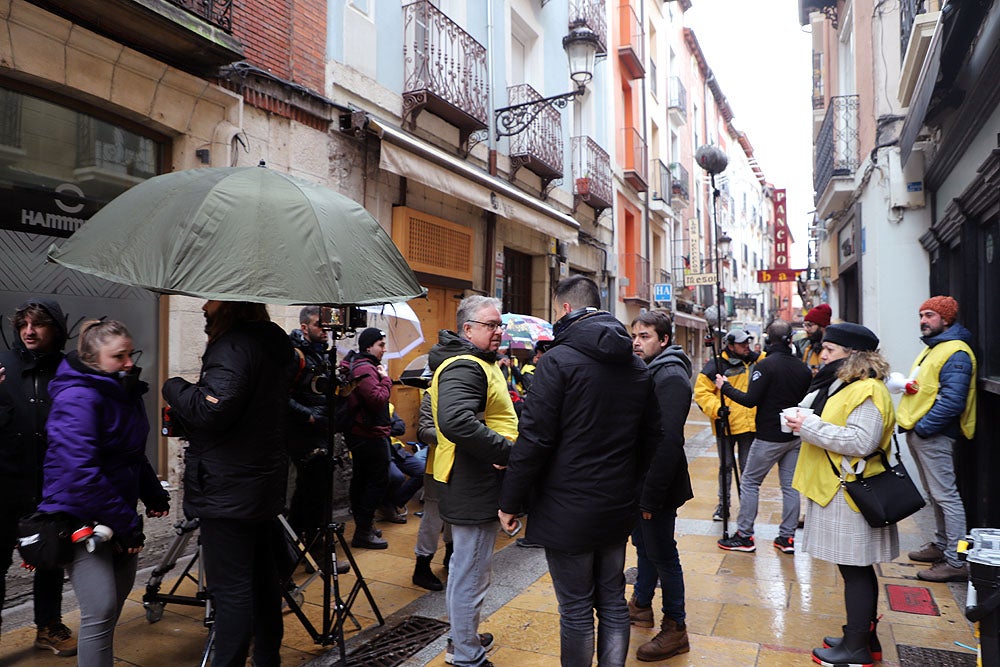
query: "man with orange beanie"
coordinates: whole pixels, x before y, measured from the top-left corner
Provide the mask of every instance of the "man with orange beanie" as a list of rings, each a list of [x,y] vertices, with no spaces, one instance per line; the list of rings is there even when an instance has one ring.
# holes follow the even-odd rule
[[[826,327],[831,324],[832,310],[828,304],[822,303],[808,311],[804,319],[804,329],[808,337],[801,342],[800,352],[802,361],[808,365],[814,376],[822,364],[819,357],[822,350],[822,340]]]
[[[976,359],[969,345],[973,335],[957,321],[958,303],[951,296],[933,296],[919,307],[920,329],[925,346],[917,356],[909,376],[914,381],[901,398],[896,415],[900,430],[904,432],[924,487],[929,497],[936,521],[935,540],[910,553],[909,558],[914,561],[933,563],[931,568],[917,572],[918,579],[937,582],[964,581],[968,578],[967,564],[958,559],[957,542],[966,535],[966,518],[963,503],[958,491],[954,460],[954,446],[960,435],[971,439],[975,433],[976,410]]]

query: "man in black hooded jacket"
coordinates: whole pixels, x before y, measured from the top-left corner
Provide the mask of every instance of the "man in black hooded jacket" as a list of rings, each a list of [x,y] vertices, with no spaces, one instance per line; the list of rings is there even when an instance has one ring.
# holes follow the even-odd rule
[[[597,647],[600,664],[624,665],[629,643],[629,613],[624,597],[624,565],[626,541],[638,516],[637,485],[662,437],[660,413],[647,365],[633,354],[631,338],[623,325],[609,313],[601,310],[599,287],[586,276],[573,276],[558,283],[554,299],[562,316],[554,325],[554,342],[538,364],[531,394],[522,414],[517,443],[512,449],[501,493],[500,520],[508,530],[515,526],[515,515],[531,508],[527,539],[544,547],[560,610],[561,660],[564,665],[592,664],[594,650],[593,612],[596,607],[599,620]]]
[[[161,392],[190,439],[185,454],[184,487],[184,515],[199,519],[205,571],[216,609],[213,665],[244,666],[252,638],[254,664],[258,667],[272,667],[280,664],[279,650],[283,634],[280,584],[274,544],[283,538],[274,519],[284,507],[288,467],[285,443],[289,391],[295,367],[290,339],[270,318],[263,303],[207,301],[204,306],[208,339],[197,384],[178,377],[167,379]]]
[[[12,548],[17,540],[17,519],[34,511],[40,499],[44,458],[48,443],[46,423],[50,408],[48,386],[64,356],[63,349],[68,336],[64,314],[56,301],[45,299],[34,299],[19,306],[12,321],[16,334],[12,350],[0,352],[0,539],[5,546],[0,550],[0,563],[4,577],[0,582],[0,605],[6,595],[5,576],[12,562]],[[35,647],[52,650],[58,656],[76,655],[76,641],[61,620],[61,608],[64,571],[60,569],[35,571],[33,585],[35,622],[38,629]]]

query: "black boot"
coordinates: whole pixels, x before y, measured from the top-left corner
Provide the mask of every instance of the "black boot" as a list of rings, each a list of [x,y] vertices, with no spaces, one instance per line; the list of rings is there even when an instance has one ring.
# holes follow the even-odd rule
[[[445,553],[443,561],[443,566],[446,571],[448,570],[450,561],[454,550],[453,543],[451,542],[445,542]]]
[[[874,661],[882,661],[882,648],[879,640],[877,636],[877,631],[878,619],[874,619],[871,624],[868,646]],[[840,645],[843,637],[825,637],[823,641],[824,648],[832,648]],[[842,629],[846,632],[846,626]]]
[[[412,579],[413,584],[431,591],[439,591],[443,590],[443,583],[432,572],[430,566],[432,556],[417,556],[416,563]]]
[[[387,542],[379,537],[374,533],[371,524],[365,526],[361,525],[356,525],[355,532],[351,542],[351,548],[375,549],[375,550],[388,548]]]
[[[845,635],[838,646],[830,648],[817,648],[812,651],[813,661],[825,667],[872,667],[874,661],[868,646],[869,632],[848,631],[845,625]]]

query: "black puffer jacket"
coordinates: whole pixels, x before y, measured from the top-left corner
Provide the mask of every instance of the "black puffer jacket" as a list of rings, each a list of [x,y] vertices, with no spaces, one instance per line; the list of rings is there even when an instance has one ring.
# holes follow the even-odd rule
[[[284,440],[288,409],[288,393],[295,365],[290,340],[277,325],[269,322],[244,322],[236,325],[208,345],[203,356],[201,374],[197,385],[175,376],[165,382],[162,392],[173,413],[190,437],[185,456],[184,486],[184,512],[192,517],[243,519],[259,519],[276,515],[283,508],[287,475],[287,459]]]
[[[43,463],[47,447],[46,424],[51,405],[48,386],[65,355],[62,351],[67,338],[64,313],[55,301],[44,299],[33,299],[29,302],[40,306],[54,320],[56,331],[55,349],[43,355],[27,350],[16,331],[12,350],[0,352],[0,363],[6,370],[6,380],[0,384],[0,496],[17,501],[27,511],[33,510],[40,499]]]
[[[692,395],[691,376],[691,363],[680,345],[671,345],[664,349],[649,365],[660,409],[663,438],[656,450],[643,483],[640,504],[641,510],[655,513],[665,510],[674,510],[693,497],[684,446],[684,427],[690,407]]]
[[[660,413],[647,365],[633,353],[631,340],[624,326],[608,312],[595,311],[581,315],[572,313],[558,323],[554,343],[538,363],[530,397],[523,410],[517,443],[512,451],[501,498],[501,509],[512,514],[529,510],[528,539],[547,547],[568,552],[590,551],[625,540],[638,517],[637,486],[662,436]]]
[[[747,392],[740,391],[727,382],[722,388],[726,397],[746,407],[757,407],[756,418],[756,434],[760,439],[771,442],[788,442],[797,438],[795,434],[783,432],[780,427],[780,413],[782,409],[798,405],[807,393],[812,379],[812,373],[807,365],[792,354],[792,349],[788,344],[780,343],[766,347],[767,356],[757,364],[751,375]]]
[[[488,428],[479,417],[485,409],[488,384],[487,376],[480,365],[470,360],[458,360],[448,365],[438,379],[438,394],[437,417],[438,433],[455,443],[455,458],[449,481],[439,486],[440,514],[447,522],[455,524],[478,524],[496,521],[502,473],[493,465],[506,466],[511,449],[511,443],[498,433]],[[429,352],[429,366],[434,372],[446,359],[460,355],[473,355],[490,363],[496,363],[496,353],[483,351],[451,331],[443,330],[439,334],[439,342]]]
[[[311,344],[300,328],[290,331],[289,338],[294,349],[294,379],[288,401],[290,412],[287,442],[290,455],[297,457],[307,456],[317,448],[326,448],[328,444],[327,391],[331,373],[331,366],[325,345],[319,346]]]

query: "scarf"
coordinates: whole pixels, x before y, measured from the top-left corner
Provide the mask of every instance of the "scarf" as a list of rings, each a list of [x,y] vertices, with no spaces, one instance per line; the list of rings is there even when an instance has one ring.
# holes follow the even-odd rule
[[[827,363],[817,373],[809,387],[806,398],[803,402],[806,407],[811,407],[817,416],[821,415],[828,398],[844,385],[837,378],[837,372],[847,358],[843,358]]]

